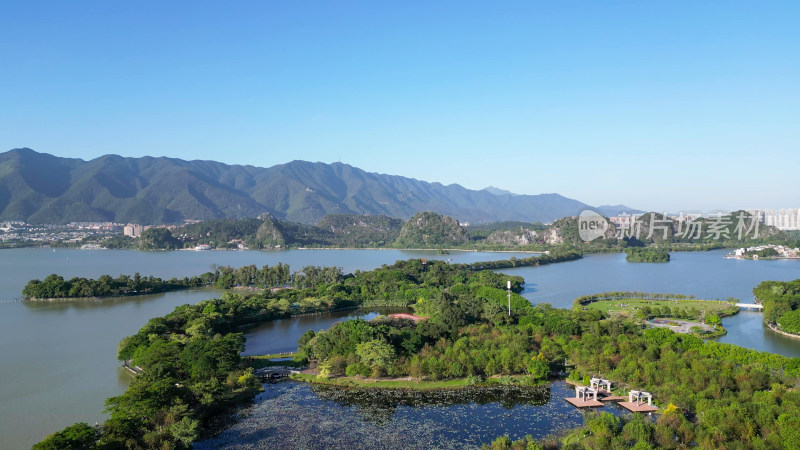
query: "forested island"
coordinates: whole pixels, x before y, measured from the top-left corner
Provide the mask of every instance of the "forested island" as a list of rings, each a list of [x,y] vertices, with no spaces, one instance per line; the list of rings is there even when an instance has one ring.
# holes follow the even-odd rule
[[[568,444],[570,448],[659,447],[672,448],[697,445],[701,448],[795,448],[800,441],[800,395],[797,391],[800,360],[701,339],[663,329],[644,329],[629,319],[608,316],[602,310],[556,309],[544,304],[534,306],[518,294],[524,280],[483,269],[503,263],[450,264],[440,261],[409,260],[378,268],[281,290],[266,290],[250,295],[226,293],[221,298],[178,307],[171,314],[150,320],[138,333],[123,340],[117,357],[143,368],[124,394],[107,400],[109,419],[100,427],[76,424],[48,437],[36,448],[154,448],[187,448],[198,438],[212,419],[229,405],[251,397],[260,388],[247,358],[240,357],[244,342],[238,327],[301,313],[371,305],[409,305],[424,319],[416,323],[403,319],[344,321],[321,333],[308,333],[299,340],[296,359],[316,366],[317,376],[306,381],[324,382],[398,376],[410,377],[422,384],[453,379],[464,385],[480,386],[486,383],[536,384],[566,371],[574,381],[599,373],[622,386],[647,390],[655,394],[662,411],[654,422],[602,415],[588,417],[585,426],[560,440],[530,443],[534,445]],[[507,311],[505,283],[511,281],[511,315]],[[496,448],[507,448],[508,438],[499,438]]]
[[[626,261],[631,262],[657,263],[668,262],[670,261],[670,255],[666,250],[655,248],[634,247],[626,249]]]
[[[51,274],[43,280],[34,279],[29,281],[22,291],[23,298],[27,300],[52,300],[57,299],[80,298],[115,297],[137,295],[146,295],[177,290],[204,286],[208,286],[213,281],[209,274],[191,277],[175,278],[167,280],[151,276],[142,277],[138,272],[131,276],[123,275],[113,278],[109,275],[103,275],[96,279],[90,279],[79,277],[74,277],[68,280],[58,274]]]
[[[112,297],[146,295],[183,289],[212,286],[218,289],[246,288],[259,290],[313,287],[321,283],[333,283],[344,278],[340,267],[305,266],[300,271],[292,272],[289,265],[279,263],[273,266],[265,265],[259,268],[255,265],[250,265],[238,267],[211,265],[211,271],[197,276],[179,278],[163,279],[151,276],[141,276],[138,272],[131,276],[122,274],[115,278],[105,274],[96,279],[74,277],[68,280],[58,274],[51,274],[43,280],[30,280],[22,290],[22,297],[27,300],[49,300]],[[583,257],[579,252],[572,250],[563,250],[551,253],[525,258],[480,262],[463,265],[471,270],[492,270],[543,265],[574,260]],[[389,306],[407,306],[407,303],[393,301]]]

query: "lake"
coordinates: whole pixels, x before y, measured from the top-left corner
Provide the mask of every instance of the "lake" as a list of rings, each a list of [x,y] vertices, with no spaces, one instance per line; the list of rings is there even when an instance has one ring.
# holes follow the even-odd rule
[[[338,448],[400,448],[419,449],[442,448],[449,449],[478,448],[505,433],[516,440],[530,434],[536,438],[542,438],[556,431],[576,427],[583,423],[582,412],[565,401],[565,397],[574,397],[575,390],[562,381],[535,388],[508,387],[474,388],[457,391],[417,391],[357,389],[346,389],[289,381],[265,384],[265,392],[258,395],[253,406],[243,409],[238,421],[232,426],[213,438],[195,444],[195,449],[240,449],[289,448],[317,449]],[[617,414],[627,414],[618,405],[612,404],[597,409]]]
[[[143,252],[127,250],[88,250],[28,248],[0,250],[0,449],[28,448],[48,434],[78,421],[102,422],[105,398],[123,393],[131,376],[116,361],[117,346],[121,339],[136,332],[151,318],[167,314],[177,306],[216,297],[218,293],[212,290],[181,291],[158,295],[93,301],[19,302],[21,289],[31,278],[41,279],[54,272],[67,278],[78,276],[95,278],[103,274],[113,275],[139,273],[163,277],[183,277],[207,272],[212,264],[237,266],[288,263],[294,271],[306,265],[339,266],[346,272],[371,269],[403,259],[420,258],[449,260],[465,263],[530,255],[517,253],[453,252],[449,255],[437,255],[436,251],[366,250],[220,251],[203,251]],[[324,324],[326,319],[316,315],[319,324]]]
[[[557,308],[571,308],[573,300],[581,295],[611,291],[637,291],[693,295],[702,299],[725,299],[733,297],[750,304],[754,298],[752,289],[763,280],[775,280],[786,281],[800,278],[800,260],[765,260],[761,261],[728,259],[722,257],[728,250],[716,250],[705,252],[673,252],[669,263],[627,263],[624,254],[588,255],[581,260],[539,267],[505,269],[504,273],[523,276],[526,282],[522,295],[534,303],[550,303]],[[727,335],[714,340],[792,357],[800,357],[800,340],[789,338],[772,332],[762,325],[761,312],[743,311],[722,321],[728,331]]]
[[[27,448],[49,433],[81,420],[91,424],[104,420],[103,405],[105,398],[122,393],[130,380],[115,358],[118,341],[137,331],[148,319],[166,314],[180,304],[193,303],[219,295],[211,290],[178,291],[159,295],[106,300],[38,303],[16,301],[26,281],[56,272],[68,278],[73,276],[96,277],[105,273],[113,275],[138,273],[162,277],[185,276],[207,272],[212,264],[237,266],[289,263],[294,271],[306,265],[339,265],[347,272],[372,269],[399,259],[422,258],[470,262],[530,256],[526,254],[503,253],[453,252],[449,255],[438,255],[433,251],[365,250],[215,251],[139,252],[135,251],[44,249],[9,249],[0,251],[0,416],[0,449]],[[673,253],[671,262],[662,264],[628,264],[623,254],[588,255],[582,260],[539,267],[508,269],[503,272],[526,277],[523,295],[534,303],[545,302],[568,309],[576,296],[611,290],[635,290],[692,294],[702,298],[726,298],[732,296],[750,302],[753,287],[765,279],[786,280],[800,278],[800,260],[755,261],[723,259],[724,251]],[[247,353],[291,351],[305,329],[324,329],[337,321],[366,314],[357,310],[333,315],[296,317],[248,329]],[[800,341],[782,337],[762,328],[760,313],[744,312],[723,321],[729,333],[718,340],[790,356],[800,356]]]

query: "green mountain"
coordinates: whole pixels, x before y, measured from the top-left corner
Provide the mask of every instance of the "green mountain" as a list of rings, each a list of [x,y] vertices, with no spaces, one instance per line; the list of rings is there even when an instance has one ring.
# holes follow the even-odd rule
[[[443,246],[452,246],[463,245],[469,241],[469,236],[465,229],[461,227],[456,219],[431,212],[422,212],[415,215],[404,224],[396,241],[399,246],[407,248],[423,248]]]
[[[394,242],[399,235],[403,224],[402,220],[380,215],[363,216],[353,215],[334,214],[326,216],[316,224],[317,228],[336,236],[336,241],[340,246],[357,247],[380,247]]]
[[[215,247],[234,246],[241,242],[253,248],[268,248],[290,246],[382,247],[393,244],[400,232],[403,222],[399,219],[395,219],[384,216],[332,215],[326,216],[315,225],[281,220],[266,212],[257,218],[235,219],[215,219],[185,225],[174,230],[174,235],[189,246],[200,244],[209,244]]]
[[[311,224],[330,214],[378,215],[406,219],[421,211],[432,211],[454,217],[463,222],[489,222],[504,220],[549,222],[561,217],[575,215],[590,206],[557,194],[525,195],[498,195],[485,190],[470,190],[458,185],[445,185],[396,176],[370,173],[342,163],[327,164],[296,161],[267,168],[226,164],[210,161],[191,161],[162,157],[127,158],[114,155],[106,155],[89,161],[58,157],[24,148],[0,153],[0,220],[22,220],[32,223],[63,223],[71,221],[108,221],[150,224],[173,223],[189,219],[241,218],[254,217],[266,212],[281,220]]]

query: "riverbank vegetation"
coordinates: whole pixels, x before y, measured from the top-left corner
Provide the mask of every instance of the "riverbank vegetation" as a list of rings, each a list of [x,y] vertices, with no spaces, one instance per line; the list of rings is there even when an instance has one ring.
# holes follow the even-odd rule
[[[777,250],[773,248],[766,248],[759,250],[749,250],[744,253],[742,257],[749,259],[769,259],[774,258],[780,256]]]
[[[764,322],[769,325],[773,326],[786,333],[800,335],[800,279],[785,282],[779,281],[765,281],[759,284],[753,291],[756,298],[760,301],[763,306],[763,312]]]
[[[123,275],[113,278],[109,275],[103,275],[96,279],[90,279],[79,277],[74,277],[68,280],[57,274],[51,274],[43,280],[34,279],[28,282],[22,291],[23,298],[33,300],[104,297],[116,296],[145,295],[210,285],[212,281],[211,274],[205,274],[198,276],[179,278],[174,278],[167,280],[151,276],[141,276],[138,272],[131,276]]]

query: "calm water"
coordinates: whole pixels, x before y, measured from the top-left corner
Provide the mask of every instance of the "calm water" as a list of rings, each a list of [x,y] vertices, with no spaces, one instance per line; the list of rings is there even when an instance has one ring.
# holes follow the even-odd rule
[[[315,315],[297,317],[269,322],[247,329],[244,334],[246,339],[244,356],[284,352],[293,352],[297,350],[297,343],[299,339],[307,330],[311,329],[315,331],[326,330],[336,323],[342,321],[359,318],[366,320],[370,320],[379,314],[375,312],[358,310],[336,312],[319,316]]]
[[[523,257],[528,255],[466,252],[453,252],[449,255],[438,255],[434,252],[387,250],[337,250],[162,252],[148,252],[103,250],[89,251],[58,249],[0,249],[0,395],[0,449],[28,448],[49,433],[78,421],[103,422],[104,399],[124,392],[129,376],[119,365],[115,356],[118,343],[123,338],[134,333],[151,318],[166,314],[179,305],[196,302],[217,296],[215,291],[186,291],[143,297],[132,297],[114,300],[43,303],[16,302],[25,283],[32,278],[43,278],[53,272],[68,278],[74,276],[95,277],[107,273],[114,276],[136,272],[163,277],[195,275],[209,270],[211,264],[233,265],[289,263],[295,271],[306,265],[338,265],[347,272],[372,269],[404,258],[451,259],[455,262],[470,262],[514,256]],[[299,322],[315,329],[324,328],[327,318],[316,317],[321,326],[312,326],[314,321],[302,317]],[[276,333],[283,336],[282,326],[292,327],[282,320]],[[295,342],[297,338],[290,333],[287,340]]]
[[[198,449],[234,449],[289,448],[319,449],[332,448],[408,448],[415,449],[444,448],[477,448],[506,433],[515,440],[528,434],[541,438],[561,429],[573,428],[583,423],[582,412],[568,404],[563,398],[574,396],[574,391],[561,381],[541,388],[499,388],[462,391],[414,392],[341,389],[288,381],[265,385],[266,391],[257,397],[253,406],[243,410],[241,418],[231,427],[214,438],[194,445]],[[618,415],[623,413],[616,404],[599,408]]]
[[[749,303],[753,300],[752,289],[760,282],[766,280],[792,280],[800,278],[800,260],[770,260],[758,261],[727,259],[721,258],[727,251],[719,250],[706,252],[676,252],[671,254],[671,261],[663,264],[627,263],[623,254],[590,255],[581,260],[533,268],[507,269],[505,273],[523,276],[526,282],[523,295],[533,303],[551,303],[554,307],[571,308],[573,299],[582,295],[607,291],[641,291],[661,293],[681,293],[707,299],[725,299],[733,297]],[[716,340],[793,357],[800,357],[800,340],[793,339],[778,335],[763,327],[760,313],[743,311],[736,315],[722,320],[729,334]]]
[[[0,339],[0,448],[26,448],[47,434],[77,421],[95,422],[105,420],[102,411],[105,398],[122,393],[129,380],[115,358],[117,344],[124,337],[134,333],[150,318],[166,314],[180,304],[193,303],[218,295],[212,291],[184,291],[153,296],[88,302],[30,303],[14,302],[26,282],[55,272],[67,277],[130,274],[136,271],[161,277],[186,276],[208,271],[211,264],[232,265],[289,263],[295,271],[308,264],[341,266],[347,272],[370,269],[402,259],[418,257],[466,262],[528,256],[519,254],[456,252],[449,255],[391,250],[298,250],[278,252],[245,251],[181,252],[94,251],[34,249],[0,250]],[[735,297],[748,301],[752,299],[752,288],[764,279],[785,280],[800,278],[800,261],[743,261],[722,259],[723,252],[674,253],[670,264],[633,264],[625,262],[624,255],[590,255],[582,260],[534,268],[509,269],[505,272],[524,276],[527,282],[523,294],[534,303],[548,302],[558,307],[570,307],[573,299],[581,295],[609,290],[637,290],[691,294],[707,298]],[[335,321],[357,316],[359,312],[348,312],[330,316],[309,316],[274,322],[248,331],[248,353],[292,350],[299,336],[307,329],[325,329]],[[800,342],[773,334],[763,329],[759,313],[743,313],[724,320],[729,332],[721,341],[792,356],[800,356]]]

